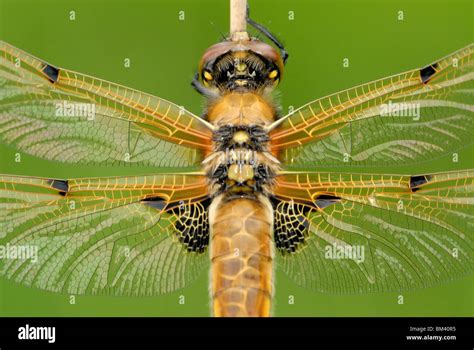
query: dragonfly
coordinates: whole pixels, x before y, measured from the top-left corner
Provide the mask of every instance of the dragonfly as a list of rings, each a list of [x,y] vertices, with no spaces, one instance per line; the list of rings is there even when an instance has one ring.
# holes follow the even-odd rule
[[[26,286],[72,295],[156,296],[186,287],[205,271],[210,271],[209,286],[212,316],[272,316],[273,270],[281,270],[297,284],[318,293],[358,293],[408,290],[432,286],[473,274],[474,190],[474,170],[404,174],[353,173],[343,170],[359,166],[407,165],[448,155],[473,142],[474,44],[468,46],[425,66],[316,99],[282,116],[271,96],[281,79],[289,53],[270,31],[247,16],[247,23],[263,34],[263,40],[251,36],[243,30],[206,49],[192,84],[207,102],[204,112],[199,116],[170,101],[111,82],[55,66],[2,41],[0,45],[0,141],[30,155],[49,160],[75,164],[97,164],[120,167],[130,163],[157,168],[155,173],[145,175],[62,179],[0,174],[0,246],[10,257],[0,259],[0,276]],[[19,249],[36,248],[37,259],[20,258]],[[321,171],[329,166],[341,171]]]

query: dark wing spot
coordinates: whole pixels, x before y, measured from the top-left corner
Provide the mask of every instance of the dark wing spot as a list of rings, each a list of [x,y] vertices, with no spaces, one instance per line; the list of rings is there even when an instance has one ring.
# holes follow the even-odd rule
[[[272,202],[274,206],[274,239],[276,247],[282,253],[295,253],[299,248],[303,247],[308,236],[308,230],[310,223],[307,217],[308,212],[311,210],[309,206],[298,203],[284,201],[280,201],[276,198],[272,198]]]
[[[47,64],[46,63],[42,71],[48,78],[52,83],[54,83],[58,81],[59,73],[59,69]]]
[[[199,199],[195,202],[189,201],[186,202],[182,201],[167,202],[163,197],[156,196],[143,199],[141,202],[146,205],[161,211],[165,210],[167,213],[176,219],[174,225],[175,233],[181,243],[185,248],[189,252],[203,253],[209,244],[209,233],[208,208],[212,200],[207,197]]]
[[[209,221],[208,208],[211,203],[211,199],[208,198],[199,202],[184,204],[172,209],[172,211],[177,219],[174,225],[179,241],[183,244],[187,251],[191,252],[202,253],[206,250],[209,243]]]
[[[318,195],[318,196],[314,202],[314,203],[319,209],[323,209],[327,207],[340,201],[342,199],[341,198],[334,195],[326,194],[320,194],[322,195]]]
[[[161,211],[162,210],[166,207],[167,203],[167,201],[160,197],[148,197],[150,198],[146,198],[141,201],[143,203],[146,205]]]
[[[420,70],[420,76],[422,83],[427,83],[436,72],[437,67],[438,69],[438,65],[439,64],[435,63]]]
[[[431,176],[429,175],[420,175],[418,176],[411,176],[410,181],[410,188],[412,192],[417,192],[415,191],[419,190],[419,186],[421,186],[431,180]]]
[[[307,229],[308,229],[310,224],[309,223],[305,216],[300,215],[298,216],[297,217],[298,222],[304,226],[306,230]]]
[[[52,188],[53,188],[59,191],[59,194],[64,195],[68,192],[69,189],[68,182],[67,180],[64,180],[50,179],[49,182]]]

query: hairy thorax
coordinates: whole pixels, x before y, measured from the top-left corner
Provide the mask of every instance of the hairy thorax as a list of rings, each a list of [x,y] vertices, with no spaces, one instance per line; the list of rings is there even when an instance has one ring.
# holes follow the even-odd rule
[[[279,168],[279,162],[268,150],[269,138],[265,128],[274,121],[276,113],[271,103],[258,94],[246,92],[233,92],[223,96],[217,101],[210,104],[207,114],[208,120],[217,127],[213,137],[213,151],[203,162],[203,167],[209,178],[210,192],[213,196],[224,193],[230,198],[246,197],[253,198],[260,193],[268,195],[271,191],[273,180]]]
[[[208,106],[207,115],[208,121],[217,126],[221,126],[230,124],[235,125],[251,125],[268,126],[274,120],[276,112],[272,104],[261,95],[253,92],[230,92],[213,102]]]

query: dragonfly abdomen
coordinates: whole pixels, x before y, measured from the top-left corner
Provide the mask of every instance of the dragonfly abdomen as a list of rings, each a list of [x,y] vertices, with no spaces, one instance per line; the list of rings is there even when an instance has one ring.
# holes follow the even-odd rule
[[[203,168],[209,179],[209,193],[212,199],[209,211],[211,273],[210,291],[214,316],[270,316],[272,293],[273,233],[273,208],[268,198],[274,179],[279,168],[279,161],[268,150],[269,135],[266,128],[275,121],[277,110],[265,91],[276,84],[278,73],[274,63],[260,59],[253,53],[244,51],[229,53],[206,66],[202,73],[205,86],[219,88],[220,96],[210,100],[206,113],[206,118],[215,128],[213,136],[213,150],[202,163]]]
[[[260,195],[253,199],[245,198],[238,198],[228,199],[224,193],[214,199],[210,207],[209,217],[211,240],[210,258],[212,262],[211,267],[211,275],[210,290],[212,301],[213,316],[270,316],[271,309],[273,252],[272,243],[273,211],[270,202],[266,196]]]

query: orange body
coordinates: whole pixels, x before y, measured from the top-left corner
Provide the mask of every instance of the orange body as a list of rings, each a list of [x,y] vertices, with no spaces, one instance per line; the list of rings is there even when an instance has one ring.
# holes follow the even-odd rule
[[[257,125],[266,126],[271,124],[275,118],[275,111],[272,105],[260,95],[250,92],[233,92],[224,96],[212,104],[208,109],[208,113],[207,117],[210,122],[217,126],[229,124],[238,125]]]
[[[272,245],[272,237],[273,215],[269,201],[265,196],[261,196],[259,200],[243,199],[236,199],[224,202],[221,197],[217,197],[213,202],[210,209],[211,247],[210,251],[212,264],[211,277],[211,291],[213,316],[270,316],[272,291],[272,262],[273,258]]]
[[[273,245],[272,241],[273,229],[273,211],[269,199],[263,194],[258,194],[253,198],[234,196],[229,197],[228,192],[215,196],[209,210],[211,274],[210,290],[212,301],[213,316],[271,316]],[[208,120],[216,126],[229,125],[253,125],[266,126],[274,120],[275,114],[273,107],[260,95],[247,92],[231,92],[212,104],[208,109]],[[247,164],[237,167],[246,177],[245,167],[251,167]],[[213,161],[218,164],[224,161],[223,157],[215,156]],[[265,155],[257,154],[260,163],[265,162]],[[239,153],[253,152],[245,148],[237,149]]]

